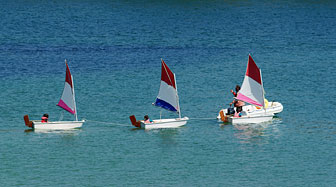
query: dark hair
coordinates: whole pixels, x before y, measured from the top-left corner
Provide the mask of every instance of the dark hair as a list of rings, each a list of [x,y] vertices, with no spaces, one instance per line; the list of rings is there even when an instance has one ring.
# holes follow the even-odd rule
[[[146,120],[150,119],[149,118],[148,115],[145,115],[144,118]]]
[[[238,113],[242,111],[242,107],[237,107],[236,110],[237,114]]]
[[[236,88],[235,88],[237,92],[240,90],[240,86],[238,85],[236,85]]]
[[[46,114],[43,114],[43,117],[47,117],[48,118],[49,117],[48,114],[44,113]]]

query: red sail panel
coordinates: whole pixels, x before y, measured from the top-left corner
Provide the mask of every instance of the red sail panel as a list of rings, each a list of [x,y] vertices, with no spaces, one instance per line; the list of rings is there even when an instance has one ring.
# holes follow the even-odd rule
[[[72,85],[72,79],[71,75],[67,62],[66,63],[66,77],[65,81],[72,87],[70,88],[74,87]]]
[[[261,81],[260,71],[258,67],[255,63],[251,56],[249,54],[248,64],[247,68],[246,75],[247,76],[251,78],[260,84],[262,84]]]
[[[162,59],[162,64],[161,77],[161,81],[167,82],[166,83],[169,85],[175,88],[176,90],[174,75],[167,65],[166,65],[164,61]]]

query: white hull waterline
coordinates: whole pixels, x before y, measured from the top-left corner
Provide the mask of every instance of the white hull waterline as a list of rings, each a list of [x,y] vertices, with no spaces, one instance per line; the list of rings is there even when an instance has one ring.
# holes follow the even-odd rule
[[[183,117],[185,118],[168,119],[165,119],[153,120],[153,123],[143,123],[145,122],[141,121],[141,128],[148,129],[168,128],[175,128],[180,127],[186,124],[189,119],[188,117]]]
[[[32,129],[47,130],[67,130],[72,129],[81,128],[85,120],[81,120],[83,121],[59,121],[43,123],[39,121],[32,121],[33,123]]]
[[[274,115],[273,114],[271,115],[267,115],[251,116],[234,117],[228,117],[228,122],[234,124],[246,124],[257,123],[261,123],[269,121],[271,121]]]
[[[279,113],[283,111],[283,106],[281,103],[277,102],[269,102],[267,107],[266,110],[263,108],[257,108],[257,107],[253,105],[249,105],[243,106],[242,111],[246,112],[248,116],[256,116],[265,115],[270,115]],[[217,117],[218,120],[221,120],[220,112],[223,111],[224,115],[226,115],[228,111],[226,110],[228,109],[221,109]],[[236,110],[236,108],[233,109]]]

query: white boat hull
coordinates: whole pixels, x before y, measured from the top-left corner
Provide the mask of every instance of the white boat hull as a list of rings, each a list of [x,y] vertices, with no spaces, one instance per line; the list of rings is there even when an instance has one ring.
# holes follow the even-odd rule
[[[177,128],[182,126],[186,124],[189,119],[188,117],[183,117],[185,118],[168,119],[165,119],[153,120],[153,123],[143,123],[145,122],[141,121],[141,128],[150,129],[167,128]]]
[[[270,115],[254,116],[250,116],[234,117],[228,117],[228,122],[234,124],[246,124],[257,123],[261,123],[269,121],[271,121],[274,115],[272,114]]]
[[[33,123],[32,129],[47,130],[66,130],[70,129],[81,128],[85,120],[81,120],[83,121],[59,121],[43,123],[40,121],[32,121]]]
[[[242,107],[244,108],[241,110],[246,112],[248,116],[253,116],[270,115],[279,113],[283,111],[283,106],[281,103],[277,102],[269,102],[267,107],[266,110],[262,108],[259,108],[259,110],[256,106],[252,105],[247,105]],[[225,115],[227,113],[227,109],[220,110],[224,112]],[[220,114],[218,114],[217,119],[220,120],[221,118]]]

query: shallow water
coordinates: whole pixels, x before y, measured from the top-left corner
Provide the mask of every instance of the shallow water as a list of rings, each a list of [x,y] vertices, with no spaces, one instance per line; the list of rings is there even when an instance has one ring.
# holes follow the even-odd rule
[[[193,186],[331,186],[336,182],[335,154],[336,150],[335,137],[336,133],[333,113],[335,109],[336,49],[336,4],[332,1],[290,1],[278,2],[260,1],[256,2],[242,1],[162,1],[158,2],[116,1],[85,2],[77,1],[12,1],[0,3],[0,77],[1,81],[0,150],[0,181],[3,186],[110,186],[114,185]],[[251,54],[258,66],[262,69],[267,100],[281,102],[285,109],[272,122],[253,126],[236,126],[219,124],[215,119],[219,110],[232,101],[230,90],[243,81],[248,55]],[[159,90],[161,67],[161,57],[176,75],[182,115],[191,118],[185,127],[174,129],[166,129],[146,131],[133,129],[127,116],[134,114],[138,119],[147,114],[153,119],[159,118],[160,110],[152,105]],[[48,132],[29,131],[24,125],[23,115],[28,114],[33,119],[39,119],[44,112],[53,120],[74,118],[56,106],[63,90],[65,72],[64,61],[65,57],[68,61],[74,80],[79,118],[88,120],[81,130]],[[163,111],[163,117],[176,117],[176,114]]]

